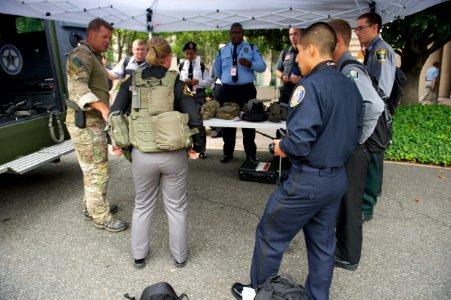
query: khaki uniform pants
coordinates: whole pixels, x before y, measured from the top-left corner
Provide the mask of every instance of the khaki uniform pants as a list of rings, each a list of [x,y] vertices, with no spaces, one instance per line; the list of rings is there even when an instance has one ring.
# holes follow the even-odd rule
[[[170,251],[173,257],[177,262],[181,263],[186,260],[188,250],[187,239],[187,201],[186,196],[188,169],[188,160],[185,150],[151,153],[145,153],[135,148],[132,151],[133,177],[136,195],[132,221],[131,242],[132,254],[134,259],[141,259],[146,257],[150,248],[151,234],[151,227],[153,220],[153,216],[159,192],[161,191],[165,209],[167,215],[169,232],[169,245]],[[157,244],[161,244],[160,240]]]
[[[437,93],[435,89],[432,89],[432,81],[426,81],[425,84],[425,90],[423,95],[420,99],[419,102],[421,103],[427,99],[430,93],[432,93],[432,101],[433,103],[437,103]]]

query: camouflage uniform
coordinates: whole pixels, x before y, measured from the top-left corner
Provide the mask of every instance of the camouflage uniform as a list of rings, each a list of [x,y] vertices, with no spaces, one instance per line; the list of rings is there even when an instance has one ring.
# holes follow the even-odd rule
[[[112,218],[111,214],[109,210],[109,204],[106,199],[106,190],[109,177],[108,172],[108,151],[106,137],[103,131],[105,127],[105,123],[100,112],[92,108],[88,104],[100,100],[108,106],[109,100],[108,78],[106,71],[101,62],[101,58],[98,53],[94,52],[85,41],[81,41],[79,46],[72,50],[67,61],[66,69],[68,84],[69,100],[75,103],[85,111],[86,124],[86,128],[81,129],[75,126],[75,109],[68,107],[66,121],[67,127],[76,151],[80,166],[84,176],[84,197],[83,201],[96,224],[104,224]]]

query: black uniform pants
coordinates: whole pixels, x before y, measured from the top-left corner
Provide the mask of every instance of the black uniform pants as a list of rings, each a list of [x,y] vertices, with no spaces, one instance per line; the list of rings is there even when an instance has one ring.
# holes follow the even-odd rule
[[[231,85],[223,84],[220,90],[220,101],[221,105],[226,102],[233,102],[238,104],[242,108],[244,107],[247,101],[251,99],[255,99],[257,94],[256,89],[253,83],[249,83],[242,85]],[[236,128],[223,128],[223,139],[224,143],[223,150],[224,155],[232,156],[235,148],[236,134]],[[243,136],[243,143],[246,155],[249,156],[255,156],[256,154],[255,133],[255,129],[242,128]]]
[[[290,97],[294,88],[295,85],[291,83],[286,83],[288,84],[284,84],[280,90],[280,94],[279,101],[286,104],[290,101]]]
[[[361,256],[362,242],[362,199],[364,191],[365,181],[367,171],[371,156],[365,145],[359,145],[351,154],[345,164],[346,172],[348,180],[348,186],[345,194],[341,201],[340,208],[337,220],[336,235],[337,240],[335,253],[338,258],[353,264],[358,264]]]

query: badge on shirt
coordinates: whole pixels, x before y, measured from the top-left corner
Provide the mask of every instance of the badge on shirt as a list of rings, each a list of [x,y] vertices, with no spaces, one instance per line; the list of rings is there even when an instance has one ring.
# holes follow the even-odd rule
[[[285,61],[289,61],[291,58],[291,54],[287,54],[285,57]]]
[[[305,90],[303,86],[298,86],[294,91],[291,97],[290,103],[290,107],[294,107],[301,103],[303,101],[305,94]]]
[[[244,49],[244,53],[248,53],[249,49],[247,47],[245,48]]]
[[[237,68],[236,66],[232,66],[232,68],[230,70],[230,76],[232,76],[232,77],[237,75]]]
[[[347,77],[354,80],[358,79],[359,75],[357,71],[351,70],[347,73]]]
[[[375,50],[376,56],[376,60],[380,63],[384,63],[386,61],[387,57],[387,50],[385,49]]]

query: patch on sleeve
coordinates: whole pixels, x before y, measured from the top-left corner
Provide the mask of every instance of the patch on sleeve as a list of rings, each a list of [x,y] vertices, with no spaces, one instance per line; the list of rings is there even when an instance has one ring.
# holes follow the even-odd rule
[[[190,90],[188,87],[189,86],[185,84],[184,88],[183,89],[183,94],[193,97],[191,96],[195,96],[194,95]]]
[[[76,57],[72,57],[71,62],[71,64],[77,67],[81,67],[82,65],[81,59],[79,57],[75,56]]]
[[[380,63],[384,63],[386,61],[387,57],[387,55],[388,51],[385,49],[375,50],[376,56],[376,60]]]
[[[357,71],[351,70],[347,73],[347,77],[351,79],[355,80],[359,78],[359,75]]]
[[[303,101],[306,91],[305,93],[305,88],[302,86],[298,86],[294,91],[291,97],[290,103],[290,107],[294,107],[301,103]]]

